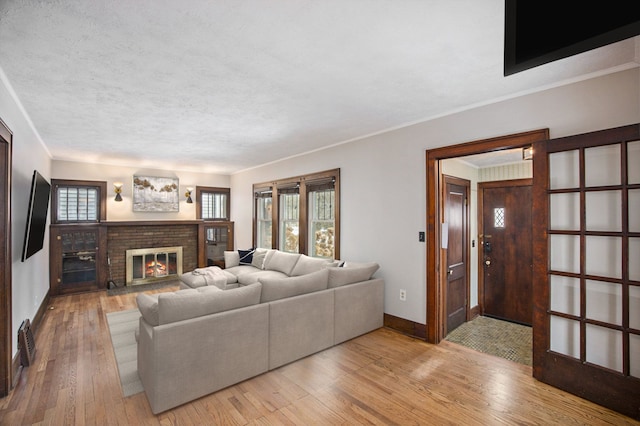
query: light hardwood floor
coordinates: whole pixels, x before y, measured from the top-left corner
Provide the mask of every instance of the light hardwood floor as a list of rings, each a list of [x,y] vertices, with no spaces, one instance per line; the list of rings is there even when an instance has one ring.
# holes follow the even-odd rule
[[[108,297],[104,292],[55,297],[36,335],[37,354],[33,365],[25,369],[17,386],[8,397],[0,400],[0,425],[44,424],[63,425],[181,425],[284,424],[307,425],[362,424],[458,424],[471,425],[516,424],[635,424],[639,422],[538,382],[531,377],[531,368],[481,353],[447,342],[431,345],[387,329],[381,329],[156,416],[151,413],[144,392],[123,399],[105,313],[135,308],[135,294]]]

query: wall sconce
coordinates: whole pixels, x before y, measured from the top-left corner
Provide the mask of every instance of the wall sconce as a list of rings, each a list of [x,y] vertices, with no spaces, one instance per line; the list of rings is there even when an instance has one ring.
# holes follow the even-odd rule
[[[186,203],[193,203],[191,196],[193,189],[194,188],[188,187],[187,186],[185,196],[187,199],[186,198]]]
[[[119,182],[114,182],[114,191],[116,195],[115,197],[115,201],[117,202],[121,202],[122,200],[121,194],[122,190],[123,183]]]
[[[532,146],[528,146],[530,147],[526,147],[522,148],[522,152],[523,160],[532,160],[533,156],[533,150]]]

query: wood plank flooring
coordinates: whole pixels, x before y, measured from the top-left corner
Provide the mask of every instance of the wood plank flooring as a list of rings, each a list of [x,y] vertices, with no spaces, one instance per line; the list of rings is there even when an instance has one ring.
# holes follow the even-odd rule
[[[439,425],[540,424],[639,425],[639,422],[534,380],[529,367],[478,352],[447,342],[431,345],[387,329],[381,329],[156,416],[151,413],[144,392],[123,399],[105,313],[135,308],[135,293],[109,297],[103,292],[55,297],[36,335],[37,351],[34,364],[23,371],[18,384],[8,397],[0,400],[0,425],[251,425],[420,424]]]

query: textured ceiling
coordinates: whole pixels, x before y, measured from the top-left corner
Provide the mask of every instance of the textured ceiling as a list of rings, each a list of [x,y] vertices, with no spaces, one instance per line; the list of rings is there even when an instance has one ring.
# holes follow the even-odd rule
[[[504,78],[503,73],[503,40],[504,0],[266,0],[119,0],[105,1],[71,0],[0,0],[0,67],[54,159],[148,167],[228,173],[494,101],[599,74],[638,65],[635,56],[637,37]]]

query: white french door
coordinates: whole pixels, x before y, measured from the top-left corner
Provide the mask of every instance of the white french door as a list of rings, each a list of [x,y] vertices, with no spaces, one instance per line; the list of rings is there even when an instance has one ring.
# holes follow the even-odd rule
[[[640,124],[534,143],[534,235],[541,236],[534,245],[534,376],[540,380],[635,418],[640,418]]]

